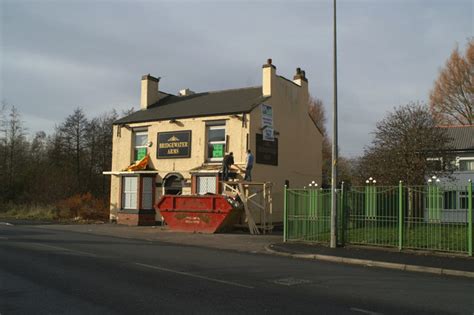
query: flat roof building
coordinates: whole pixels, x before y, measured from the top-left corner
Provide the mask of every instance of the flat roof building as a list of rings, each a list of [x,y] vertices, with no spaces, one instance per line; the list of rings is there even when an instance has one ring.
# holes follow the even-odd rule
[[[247,150],[251,150],[255,158],[251,180],[259,182],[271,182],[273,186],[273,215],[275,221],[283,221],[283,192],[285,184],[297,187],[305,186],[312,181],[321,182],[322,152],[322,135],[310,117],[308,111],[309,91],[305,72],[298,68],[292,81],[276,74],[276,69],[270,58],[262,69],[262,86],[198,93],[188,89],[182,90],[176,96],[159,90],[160,79],[149,75],[142,76],[140,110],[116,121],[113,128],[113,139],[112,170],[104,173],[111,174],[110,219],[129,224],[151,224],[162,217],[152,207],[162,194],[191,194],[220,193],[219,174],[224,156],[232,151],[235,163],[232,169],[236,180],[243,180],[245,171]],[[149,156],[147,168],[135,171],[124,171],[129,165]]]

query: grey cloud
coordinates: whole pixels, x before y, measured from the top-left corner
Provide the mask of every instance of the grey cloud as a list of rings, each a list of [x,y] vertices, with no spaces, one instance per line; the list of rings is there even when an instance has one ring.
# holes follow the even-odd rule
[[[163,90],[174,93],[185,86],[197,91],[216,90],[261,84],[261,65],[268,57],[272,57],[280,75],[291,77],[297,66],[303,67],[308,74],[311,93],[325,102],[330,123],[332,96],[332,9],[329,2],[318,1],[280,2],[259,1],[255,2],[233,1],[216,2],[188,1],[167,2],[77,1],[2,1],[2,17],[1,98],[5,98],[21,110],[32,134],[38,129],[50,130],[77,106],[83,107],[90,116],[113,108],[122,109],[137,105],[139,101],[140,75],[148,73],[163,77],[160,85]],[[439,69],[457,41],[461,46],[472,33],[472,2],[465,1],[338,1],[340,140],[341,151],[351,155],[358,154],[371,138],[370,134],[376,122],[395,106],[413,100],[425,100]]]

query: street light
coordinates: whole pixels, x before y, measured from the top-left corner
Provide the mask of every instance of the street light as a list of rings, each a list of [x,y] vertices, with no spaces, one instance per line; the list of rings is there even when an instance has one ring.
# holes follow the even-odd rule
[[[331,230],[330,247],[334,249],[337,245],[337,232],[336,228],[337,216],[337,197],[336,193],[337,177],[338,149],[338,145],[337,102],[337,40],[336,17],[336,0],[333,0],[333,62],[334,60],[333,69],[334,91],[333,98],[333,125],[332,148],[332,157],[331,180]]]

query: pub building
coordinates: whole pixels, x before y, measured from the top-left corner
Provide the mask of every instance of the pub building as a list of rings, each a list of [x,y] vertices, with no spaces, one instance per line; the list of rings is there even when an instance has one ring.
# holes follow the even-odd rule
[[[283,186],[302,187],[313,181],[321,182],[322,162],[322,134],[308,114],[308,81],[304,72],[298,67],[292,81],[278,74],[270,58],[262,68],[262,86],[196,93],[188,89],[181,90],[176,96],[159,90],[160,79],[149,75],[142,76],[140,110],[114,122],[113,135],[112,170],[103,173],[111,176],[110,219],[119,223],[134,225],[150,225],[161,220],[161,215],[154,210],[154,204],[164,194],[194,194],[221,193],[222,160],[227,153],[233,152],[235,164],[230,168],[235,181],[243,181],[248,148],[255,156],[251,179],[255,182],[272,182],[273,217],[275,222],[283,222]],[[138,160],[146,164],[141,167],[132,167]]]

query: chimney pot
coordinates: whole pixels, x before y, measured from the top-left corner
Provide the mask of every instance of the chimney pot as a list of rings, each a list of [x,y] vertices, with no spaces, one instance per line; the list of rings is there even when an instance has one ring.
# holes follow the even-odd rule
[[[270,58],[267,59],[267,64],[270,65],[272,64],[272,59]]]
[[[300,67],[296,68],[296,73],[293,78],[293,80],[299,80],[307,82],[307,77],[306,79],[305,71],[304,71]],[[299,84],[301,83],[296,83]]]
[[[188,88],[186,88],[179,91],[179,96],[187,96],[195,94],[196,93]]]
[[[150,75],[151,74],[147,74],[142,76],[141,85],[141,95],[140,106],[142,110],[146,110],[149,106],[154,104],[154,103],[158,102],[159,98],[159,83],[160,77],[157,78]]]

